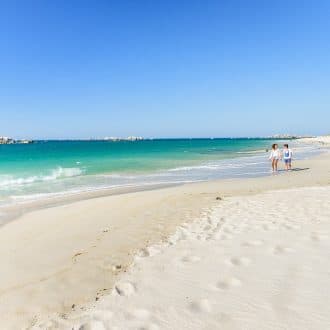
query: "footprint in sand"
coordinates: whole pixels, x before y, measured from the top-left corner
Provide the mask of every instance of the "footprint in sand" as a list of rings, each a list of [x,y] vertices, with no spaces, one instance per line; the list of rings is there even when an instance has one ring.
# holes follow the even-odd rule
[[[214,232],[214,233],[209,235],[207,238],[207,240],[220,240],[222,236],[221,232]]]
[[[190,233],[186,230],[181,230],[180,233],[178,233],[179,238],[178,236],[177,240],[178,242],[180,241],[184,241],[190,238]]]
[[[143,248],[145,249],[141,249],[138,254],[138,257],[142,258],[149,257],[150,255],[150,254],[147,248]]]
[[[328,235],[325,234],[315,233],[316,232],[312,233],[310,237],[311,239],[312,240],[317,242],[328,239]]]
[[[207,222],[209,224],[213,226],[219,223],[219,221],[216,217],[210,216],[212,217],[208,217]]]
[[[202,229],[205,231],[209,231],[213,228],[212,227],[211,225],[207,225]]]
[[[98,267],[102,269],[102,270],[109,271],[113,271],[114,267],[114,263],[112,259],[110,258],[103,258],[105,259],[98,262]]]
[[[223,231],[227,234],[233,234],[233,231],[229,228],[224,228],[224,230]]]
[[[200,241],[204,241],[207,240],[207,237],[203,234],[204,235],[198,234],[196,237],[196,239]]]
[[[181,260],[186,263],[193,263],[198,262],[202,259],[200,257],[196,256],[186,256],[181,259]]]
[[[113,317],[113,312],[110,311],[106,309],[100,309],[96,310],[93,311],[91,309],[88,314],[91,318],[97,320],[97,319],[102,320],[106,323],[110,323]]]
[[[269,229],[269,225],[265,224],[262,226],[263,230],[268,231]]]
[[[136,309],[130,313],[129,316],[132,318],[142,320],[148,320],[150,318],[151,314],[148,310],[144,309]]]
[[[295,229],[291,226],[293,225],[287,224],[283,224],[283,227],[288,230],[290,230]]]
[[[216,286],[218,289],[222,289],[224,290],[232,288],[241,286],[242,284],[240,280],[234,277],[232,277],[227,279],[219,281],[216,285]]]
[[[129,282],[120,282],[122,283],[118,283],[115,287],[115,292],[117,292],[117,294],[121,296],[125,296],[127,297],[133,295],[136,291],[136,290],[133,284]]]
[[[79,330],[106,330],[106,328],[102,321],[92,321],[87,323],[82,324],[79,328]]]
[[[138,252],[138,257],[144,258],[145,257],[151,257],[161,252],[156,248],[154,247],[147,247],[142,249],[141,249],[139,253]]]
[[[229,234],[222,234],[218,237],[222,240],[229,240],[233,238],[233,236]]]
[[[245,242],[244,241],[243,246],[253,247],[257,247],[262,245],[265,243],[261,240],[252,240],[250,241]]]
[[[59,323],[54,320],[49,320],[51,321],[47,321],[38,325],[38,328],[43,329],[59,329]]]
[[[226,261],[227,264],[233,266],[246,266],[250,264],[251,262],[251,260],[249,258],[245,257],[233,257]]]
[[[210,300],[204,299],[200,299],[202,300],[195,301],[190,304],[189,308],[192,312],[197,313],[208,313],[212,311],[212,307],[209,301]]]
[[[272,224],[264,224],[262,227],[263,230],[268,231],[275,230],[276,228],[276,226]]]
[[[77,262],[78,257],[79,257],[87,253],[87,252],[82,251],[80,252],[75,253],[72,257],[72,262],[75,263]]]
[[[286,223],[283,225],[285,229],[290,230],[297,230],[301,228],[299,225],[292,224],[288,223]]]
[[[159,326],[153,323],[146,325],[139,328],[137,329],[142,330],[159,330],[160,328]]]
[[[272,251],[274,254],[278,255],[294,252],[294,248],[293,250],[292,248],[278,245],[279,246],[275,246]]]

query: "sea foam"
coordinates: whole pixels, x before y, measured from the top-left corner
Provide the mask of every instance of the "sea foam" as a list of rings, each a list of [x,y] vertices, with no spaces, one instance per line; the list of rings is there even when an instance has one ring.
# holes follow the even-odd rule
[[[85,172],[79,168],[68,168],[58,167],[58,168],[51,170],[49,174],[43,175],[39,175],[24,177],[17,177],[10,175],[4,175],[0,176],[0,188],[4,188],[22,185],[35,183],[36,182],[40,182],[53,181],[61,178],[65,178],[79,176]]]

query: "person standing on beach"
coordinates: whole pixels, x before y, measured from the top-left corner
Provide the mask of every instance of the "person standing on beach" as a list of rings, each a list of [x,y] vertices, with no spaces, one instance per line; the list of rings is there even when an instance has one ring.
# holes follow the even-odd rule
[[[284,144],[283,154],[283,158],[285,165],[286,171],[291,170],[292,166],[292,150],[290,149],[289,148],[288,144]]]
[[[280,151],[278,147],[278,144],[273,144],[272,147],[271,154],[270,152],[269,160],[271,160],[272,166],[272,172],[277,172],[278,170],[278,162],[280,158]]]

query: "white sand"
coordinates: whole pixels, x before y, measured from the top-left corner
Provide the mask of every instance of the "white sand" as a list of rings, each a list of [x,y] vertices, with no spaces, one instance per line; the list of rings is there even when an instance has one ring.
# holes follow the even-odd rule
[[[61,329],[72,324],[76,327],[85,322],[81,314],[72,314],[72,304],[77,312],[99,297],[110,293],[118,281],[130,281],[135,284],[118,288],[120,292],[133,291],[130,298],[111,298],[105,309],[109,313],[115,311],[119,318],[108,323],[101,312],[102,326],[108,327],[118,322],[120,329],[128,329],[131,323],[128,311],[133,313],[133,305],[150,311],[150,319],[142,321],[149,325],[152,315],[160,315],[153,322],[161,328],[171,328],[170,318],[181,327],[179,322],[186,322],[188,328],[195,314],[203,322],[216,322],[223,315],[235,313],[224,309],[206,321],[199,309],[217,311],[223,298],[216,299],[217,290],[212,295],[209,286],[227,280],[235,286],[239,282],[231,279],[236,277],[241,281],[242,299],[251,299],[252,305],[248,307],[239,301],[228,305],[242,313],[259,307],[254,302],[254,294],[261,300],[270,298],[270,294],[263,286],[263,281],[254,287],[251,283],[252,277],[260,280],[260,276],[271,279],[283,272],[282,285],[291,287],[291,267],[302,267],[309,264],[309,251],[318,255],[320,262],[316,267],[315,278],[308,283],[298,271],[298,282],[310,291],[310,299],[319,305],[324,303],[318,292],[324,292],[326,284],[320,268],[329,269],[328,261],[323,261],[322,256],[329,251],[322,240],[326,233],[319,233],[323,212],[327,212],[328,198],[320,208],[320,202],[328,195],[320,194],[320,201],[313,201],[319,197],[317,193],[304,197],[308,190],[300,193],[300,199],[293,193],[293,200],[282,206],[286,194],[277,194],[273,206],[266,195],[253,196],[266,191],[313,186],[321,190],[330,184],[330,158],[328,154],[314,159],[293,163],[298,171],[260,178],[211,181],[162,189],[89,199],[30,212],[0,228],[0,258],[2,265],[0,272],[0,330],[30,329],[34,324],[42,324],[41,329]],[[131,267],[135,254],[142,249],[168,239],[182,223],[204,218],[203,213],[209,213],[211,218],[210,228],[203,231],[197,226],[196,230],[200,232],[200,240],[192,239],[190,230],[186,232],[187,239],[163,251],[153,265],[153,258],[147,258]],[[278,258],[269,251],[279,245],[285,247],[297,246],[298,258],[278,259],[287,262],[282,268],[270,267]],[[273,214],[275,224],[289,220],[301,222],[303,236],[297,235],[297,230],[265,231],[261,224],[271,227],[269,214]],[[304,237],[311,236],[316,232],[310,251],[299,241]],[[48,327],[41,323],[51,315],[61,326]],[[262,241],[264,245],[248,247],[241,245],[249,240]],[[203,241],[204,237],[220,235],[220,240]],[[315,315],[315,306],[307,306],[304,312]],[[89,311],[89,315],[99,314],[99,306]],[[267,253],[258,259],[248,253]],[[177,306],[178,314],[165,308],[169,306]],[[238,226],[240,222],[245,222],[247,232]],[[291,295],[283,298],[285,304],[290,303]],[[225,217],[226,225],[219,224],[221,217]],[[122,312],[113,308],[114,304],[122,307]],[[132,272],[126,279],[125,272],[128,268]],[[190,314],[190,303],[197,312]],[[286,205],[291,205],[293,210],[286,211]],[[62,323],[64,317],[68,317],[70,321]],[[276,320],[281,321],[282,317],[280,312]],[[212,232],[215,226],[220,233]],[[76,323],[72,321],[73,316],[78,318]],[[260,224],[260,229],[256,229],[256,222]],[[220,195],[224,200],[215,200]],[[184,267],[191,270],[188,275]],[[142,311],[139,315],[149,315]],[[220,288],[228,284],[219,284]]]
[[[128,273],[121,277],[111,294],[103,297],[83,311],[77,306],[77,311],[70,314],[65,319],[57,316],[37,325],[34,329],[153,329],[328,329],[330,324],[330,298],[328,291],[330,284],[330,186],[275,191],[250,196],[225,198],[222,203],[207,210],[199,220],[191,224],[183,224],[166,244],[151,247],[142,251]]]
[[[326,136],[321,136],[310,138],[304,138],[297,140],[304,143],[312,143],[319,144],[323,145],[330,146],[330,135],[324,135]]]

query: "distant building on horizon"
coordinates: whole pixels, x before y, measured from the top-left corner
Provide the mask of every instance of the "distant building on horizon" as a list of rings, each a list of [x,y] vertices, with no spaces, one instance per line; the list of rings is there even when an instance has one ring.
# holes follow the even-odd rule
[[[106,137],[102,140],[109,141],[140,141],[145,139],[142,137],[130,136],[125,138],[115,137]]]
[[[0,144],[29,144],[34,142],[31,140],[24,139],[22,140],[16,140],[12,138],[3,136],[0,136]]]

